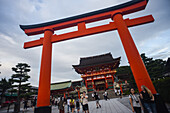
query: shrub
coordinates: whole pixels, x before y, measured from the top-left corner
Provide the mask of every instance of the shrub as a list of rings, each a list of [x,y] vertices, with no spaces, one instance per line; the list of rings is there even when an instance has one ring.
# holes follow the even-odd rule
[[[168,78],[162,79],[154,81],[153,83],[157,91],[161,96],[164,101],[168,103],[170,103],[170,77]]]

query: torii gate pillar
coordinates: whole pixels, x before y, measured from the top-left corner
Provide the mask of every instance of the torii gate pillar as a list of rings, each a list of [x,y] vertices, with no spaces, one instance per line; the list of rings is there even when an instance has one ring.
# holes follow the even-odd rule
[[[37,104],[37,108],[35,108],[35,113],[51,113],[50,100],[50,92],[51,76],[51,63],[52,51],[52,47],[51,38],[54,32],[54,31],[50,29],[46,29],[44,33],[43,47],[42,54],[41,64],[40,73],[39,87],[38,92]]]
[[[113,19],[115,23],[120,37],[126,54],[132,71],[137,85],[140,92],[141,90],[141,85],[145,85],[146,86],[150,89],[153,94],[155,94],[157,93],[154,87],[147,71],[144,64],[136,47],[131,35],[125,22],[123,19],[121,12],[117,12],[112,16],[112,20]]]

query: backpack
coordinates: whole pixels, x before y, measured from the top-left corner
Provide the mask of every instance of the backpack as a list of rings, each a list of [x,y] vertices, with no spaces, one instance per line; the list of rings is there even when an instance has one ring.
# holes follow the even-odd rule
[[[74,105],[74,99],[71,99],[70,101],[70,105]]]

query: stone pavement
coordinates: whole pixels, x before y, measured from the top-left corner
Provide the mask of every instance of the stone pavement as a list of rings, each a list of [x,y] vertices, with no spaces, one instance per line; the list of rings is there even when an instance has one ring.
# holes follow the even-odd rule
[[[96,106],[95,101],[90,101],[89,104],[89,109],[90,113],[132,113],[130,109],[122,104],[122,103],[119,102],[117,98],[113,98],[115,99],[111,99],[107,101],[103,100],[101,100],[99,101],[102,107],[97,109]],[[23,111],[22,107],[21,110],[22,112],[20,113],[33,113],[33,109],[32,108],[28,108],[27,111],[23,112]],[[52,113],[59,113],[58,108],[54,106],[52,108]],[[0,113],[7,113],[7,111],[5,110],[0,110]],[[66,108],[67,110],[67,105],[65,108],[65,113],[67,113],[66,110],[67,112]],[[80,113],[84,113],[82,111],[82,107],[80,110]],[[10,113],[12,113],[12,111],[14,110],[10,109]]]
[[[116,98],[112,99],[111,99],[107,101],[103,100],[100,101],[100,103],[102,107],[98,109],[96,109],[95,101],[91,102],[89,102],[90,113],[132,113],[130,109],[125,106],[118,101],[117,100]]]

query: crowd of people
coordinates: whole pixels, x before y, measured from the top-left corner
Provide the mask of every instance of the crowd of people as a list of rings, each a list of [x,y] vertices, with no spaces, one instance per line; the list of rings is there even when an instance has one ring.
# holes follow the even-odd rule
[[[61,96],[59,99],[56,99],[56,104],[55,101],[51,103],[55,104],[53,105],[58,105],[58,107],[59,113],[64,113],[69,112],[67,113],[71,112],[73,113],[77,111],[77,113],[79,113],[80,109],[80,106],[82,106],[82,108],[83,112],[88,113],[89,113],[88,101],[88,97],[85,91],[84,90],[83,95],[82,93],[80,100],[77,96],[76,98],[73,96],[69,97],[68,96],[66,100],[64,97]],[[65,107],[67,107],[67,111],[63,111],[65,110]],[[54,98],[53,100],[55,100]]]
[[[145,113],[157,113],[156,108],[155,99],[153,94],[152,93],[146,86],[142,85],[141,87],[142,91],[139,94],[135,93],[135,89],[134,88],[130,88],[129,102],[131,106],[132,110],[132,112],[138,113],[142,113],[142,109],[144,112]],[[68,113],[72,112],[73,113],[77,111],[77,113],[81,112],[80,111],[80,107],[81,107],[83,112],[85,113],[89,113],[88,98],[88,96],[84,90],[83,94],[81,94],[80,99],[77,97],[72,96],[70,97],[65,98],[61,96],[62,97],[55,98],[51,98],[51,105],[58,106],[59,113],[64,113],[68,112]],[[102,107],[99,101],[100,101],[100,97],[97,92],[98,91],[94,91],[92,94],[92,96],[93,100],[96,102],[96,107],[97,109]],[[34,110],[34,108],[36,105],[37,97],[34,97],[31,101],[31,106],[32,106]],[[121,99],[122,97],[122,93],[120,89],[116,89],[115,91],[115,95],[120,96]],[[110,100],[108,96],[108,93],[105,89],[105,91],[103,94],[105,101]],[[24,110],[26,110],[28,107],[28,101],[29,100],[25,99],[23,101],[24,106]],[[63,111],[65,110],[65,107],[67,107],[67,111]]]
[[[68,112],[68,113],[70,112],[75,113],[73,112],[77,111],[77,113],[79,113],[80,109],[80,105],[82,107],[82,111],[85,113],[89,113],[88,98],[88,96],[84,90],[82,95],[81,93],[80,100],[78,97],[74,98],[74,96],[69,97],[68,96],[66,100],[65,98],[61,96],[60,98],[52,98],[51,100],[51,104],[56,106],[57,104],[59,112],[59,113],[63,113]],[[99,108],[101,108],[101,106],[99,102],[100,98],[100,97],[96,91],[95,90],[92,94],[92,98],[96,101],[96,106],[97,110]],[[108,94],[108,93],[105,89],[105,92],[103,94],[105,100],[109,99]],[[65,110],[65,107],[67,107],[67,111],[63,111]]]

